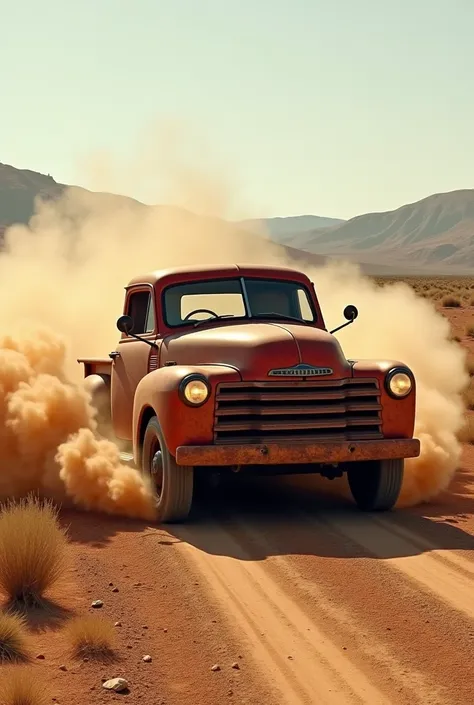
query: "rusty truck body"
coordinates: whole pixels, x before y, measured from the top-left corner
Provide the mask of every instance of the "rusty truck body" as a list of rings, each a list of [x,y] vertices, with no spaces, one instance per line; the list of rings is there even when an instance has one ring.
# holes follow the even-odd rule
[[[102,359],[80,359],[96,406],[103,409],[117,439],[129,444],[129,458],[140,472],[153,476],[160,522],[185,521],[192,506],[195,473],[237,472],[275,474],[316,472],[331,478],[346,473],[353,498],[361,511],[391,510],[398,498],[404,474],[404,459],[420,455],[420,441],[414,437],[416,383],[412,371],[401,361],[347,359],[334,333],[327,330],[314,285],[306,275],[290,268],[236,265],[216,267],[179,268],[135,277],[125,288],[123,314],[116,323],[121,335],[115,350]],[[349,305],[344,312],[348,326],[357,316],[357,309]]]

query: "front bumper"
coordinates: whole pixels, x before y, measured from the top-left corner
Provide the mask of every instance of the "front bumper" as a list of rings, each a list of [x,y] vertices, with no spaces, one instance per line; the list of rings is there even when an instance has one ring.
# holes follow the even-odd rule
[[[261,444],[186,446],[178,446],[176,453],[176,461],[178,465],[189,466],[225,466],[248,465],[313,464],[332,464],[336,463],[418,457],[420,453],[420,441],[416,439],[386,439],[373,441],[329,442],[294,444],[275,443]]]

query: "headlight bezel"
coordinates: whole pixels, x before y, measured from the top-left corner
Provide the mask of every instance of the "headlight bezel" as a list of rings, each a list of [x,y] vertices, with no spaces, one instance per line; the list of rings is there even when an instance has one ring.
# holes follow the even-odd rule
[[[202,406],[209,400],[211,393],[211,386],[208,380],[204,375],[197,373],[193,373],[186,375],[181,381],[178,390],[181,401],[186,405],[191,408],[198,408]],[[195,403],[187,399],[185,395],[185,390],[188,385],[194,381],[198,381],[203,383],[206,387],[208,392],[206,398],[202,401]]]
[[[399,366],[391,369],[387,374],[385,378],[385,388],[387,392],[392,398],[397,400],[401,400],[405,399],[413,393],[415,386],[415,379],[413,374],[409,368],[403,366]],[[409,378],[411,385],[408,391],[404,394],[400,395],[393,392],[391,388],[390,383],[394,376],[398,374],[404,374]]]

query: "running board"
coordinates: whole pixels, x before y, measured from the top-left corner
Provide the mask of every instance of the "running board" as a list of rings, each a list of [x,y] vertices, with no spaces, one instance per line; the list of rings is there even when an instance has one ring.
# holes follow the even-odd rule
[[[134,454],[123,451],[121,452],[120,453],[120,461],[124,464],[135,468],[134,459],[133,455]]]

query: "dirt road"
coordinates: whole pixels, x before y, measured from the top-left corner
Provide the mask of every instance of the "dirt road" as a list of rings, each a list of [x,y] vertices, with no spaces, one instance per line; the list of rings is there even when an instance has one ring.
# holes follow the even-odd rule
[[[44,666],[51,669],[57,702],[104,702],[122,697],[102,691],[101,678],[125,675],[131,686],[127,699],[147,705],[221,705],[224,701],[251,705],[420,704],[466,705],[474,701],[474,679],[470,662],[474,643],[474,472],[462,470],[452,488],[434,505],[372,517],[356,512],[340,498],[313,493],[250,485],[218,495],[218,505],[200,507],[190,524],[166,530],[100,517],[68,516],[75,563],[69,595],[71,609],[86,609],[94,598],[104,600],[103,612],[118,623],[120,662],[104,666],[66,661],[66,673],[57,667],[66,659],[59,639],[53,649],[46,633],[38,635],[38,649],[48,650]],[[465,467],[474,468],[474,448],[466,450]],[[141,661],[144,654],[152,655],[152,663]]]

